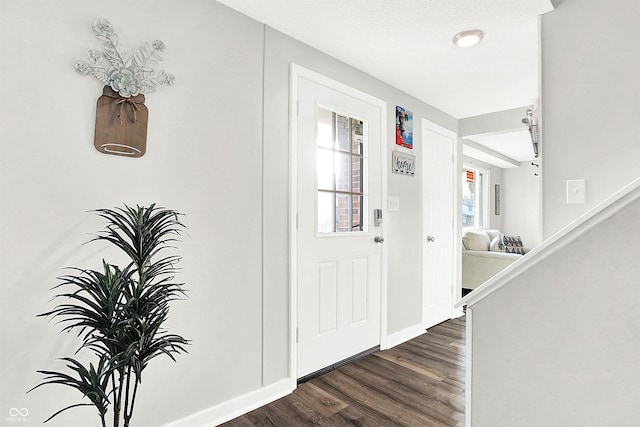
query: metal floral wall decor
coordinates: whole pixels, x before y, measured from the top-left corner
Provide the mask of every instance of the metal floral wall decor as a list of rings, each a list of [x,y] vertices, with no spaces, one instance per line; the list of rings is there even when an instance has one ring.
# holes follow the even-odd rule
[[[102,50],[91,49],[88,53],[88,60],[80,60],[75,63],[75,71],[82,75],[92,75],[104,84],[103,93],[97,101],[95,137],[94,144],[97,150],[103,153],[132,157],[141,157],[146,153],[148,110],[145,104],[145,94],[155,91],[158,85],[173,85],[175,77],[163,70],[155,71],[151,66],[162,60],[161,54],[165,49],[165,44],[159,40],[143,43],[132,55],[119,46],[118,38],[110,22],[105,19],[96,19],[93,24],[96,37],[103,42]]]

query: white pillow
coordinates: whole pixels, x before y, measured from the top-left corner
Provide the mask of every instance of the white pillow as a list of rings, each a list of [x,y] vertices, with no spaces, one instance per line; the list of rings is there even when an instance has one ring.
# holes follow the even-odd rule
[[[501,236],[496,236],[491,242],[490,247],[490,251],[497,252],[502,252],[502,250],[500,247],[501,239],[502,241]]]
[[[486,231],[488,234],[490,241],[491,241],[502,234],[500,231],[501,230],[494,229],[490,229],[492,230],[486,230]]]
[[[467,250],[488,251],[491,242],[488,235],[486,231],[482,230],[477,231],[467,231],[463,238],[463,245]]]

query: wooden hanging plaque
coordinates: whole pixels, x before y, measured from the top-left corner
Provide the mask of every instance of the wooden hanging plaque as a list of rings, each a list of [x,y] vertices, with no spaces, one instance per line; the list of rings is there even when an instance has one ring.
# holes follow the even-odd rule
[[[109,86],[104,86],[103,94],[97,101],[95,136],[94,144],[96,149],[102,153],[132,157],[142,157],[146,151],[146,146],[148,115],[148,110],[144,103],[146,98],[142,94],[126,98],[122,97]]]

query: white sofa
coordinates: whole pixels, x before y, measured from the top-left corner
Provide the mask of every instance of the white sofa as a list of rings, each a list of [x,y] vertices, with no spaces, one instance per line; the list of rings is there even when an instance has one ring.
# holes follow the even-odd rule
[[[498,230],[470,230],[463,233],[462,268],[462,288],[470,289],[474,289],[514,262],[524,255],[517,253],[509,253],[503,252],[505,246],[500,244],[505,236]],[[519,247],[523,249],[518,252],[525,252],[528,250],[522,246],[521,240],[519,240]]]

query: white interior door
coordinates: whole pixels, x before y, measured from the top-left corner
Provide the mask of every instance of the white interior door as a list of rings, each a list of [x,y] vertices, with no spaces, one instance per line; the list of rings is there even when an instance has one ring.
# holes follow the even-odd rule
[[[454,247],[455,231],[454,227],[455,169],[453,153],[456,137],[452,132],[428,122],[424,121],[422,130],[423,138],[423,162],[424,166],[423,183],[423,319],[426,328],[451,318],[453,313],[454,267]]]
[[[376,236],[381,236],[381,228],[374,225],[373,209],[381,208],[381,119],[384,109],[347,94],[304,78],[298,78],[297,172],[297,378],[304,376],[380,344],[381,330],[381,258],[382,244],[375,241]]]

